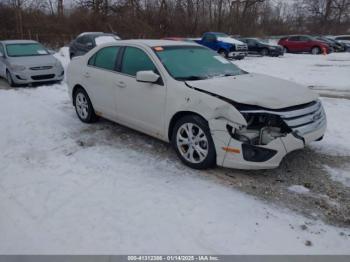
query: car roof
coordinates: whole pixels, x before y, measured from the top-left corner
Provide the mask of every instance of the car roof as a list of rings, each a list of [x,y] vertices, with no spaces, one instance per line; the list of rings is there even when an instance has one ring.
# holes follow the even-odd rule
[[[31,40],[2,40],[4,41],[0,41],[1,43],[6,44],[27,44],[38,43],[37,41]]]
[[[80,34],[76,37],[80,37],[88,35],[89,36],[116,36],[116,35],[112,33],[96,32],[85,32]]]
[[[128,44],[137,44],[149,47],[166,46],[201,46],[193,42],[176,41],[170,40],[164,40],[144,39],[132,39],[130,40],[121,40],[116,43],[113,43],[113,45]]]

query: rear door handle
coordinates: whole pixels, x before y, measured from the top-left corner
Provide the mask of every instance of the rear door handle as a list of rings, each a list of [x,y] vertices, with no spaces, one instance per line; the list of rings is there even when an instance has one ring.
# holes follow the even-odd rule
[[[123,81],[120,81],[116,82],[116,85],[121,88],[125,88],[126,86],[126,85]]]

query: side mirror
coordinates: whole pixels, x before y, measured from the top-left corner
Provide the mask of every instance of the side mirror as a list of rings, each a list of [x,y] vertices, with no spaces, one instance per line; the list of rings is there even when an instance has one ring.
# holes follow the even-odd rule
[[[160,77],[160,76],[152,71],[138,71],[136,75],[136,80],[140,82],[153,83],[157,82]]]
[[[52,55],[56,53],[54,50],[50,49],[48,49],[48,53]]]

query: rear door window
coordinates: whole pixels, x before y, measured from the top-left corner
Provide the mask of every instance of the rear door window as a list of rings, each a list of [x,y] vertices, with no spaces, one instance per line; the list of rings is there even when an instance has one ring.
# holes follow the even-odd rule
[[[300,41],[300,37],[298,36],[292,36],[294,37],[290,37],[289,40],[290,41]]]
[[[145,52],[138,48],[132,47],[126,47],[123,58],[121,70],[122,73],[132,76],[136,76],[137,72],[142,71],[152,71],[156,72],[157,71],[155,66],[151,59],[149,57]]]
[[[120,47],[112,46],[114,47],[107,47],[103,48],[96,53],[89,59],[88,64],[89,65],[94,66],[98,68],[114,71],[115,71],[116,65],[116,61]]]

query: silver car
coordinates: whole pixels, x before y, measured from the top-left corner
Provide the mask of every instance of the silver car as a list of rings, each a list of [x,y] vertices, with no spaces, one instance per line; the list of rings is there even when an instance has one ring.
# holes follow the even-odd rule
[[[28,84],[40,82],[47,82],[51,81],[58,82],[64,79],[64,70],[59,60],[54,57],[46,48],[36,41],[26,40],[10,40],[6,41],[0,41],[0,76],[6,79],[11,87],[21,84]]]

